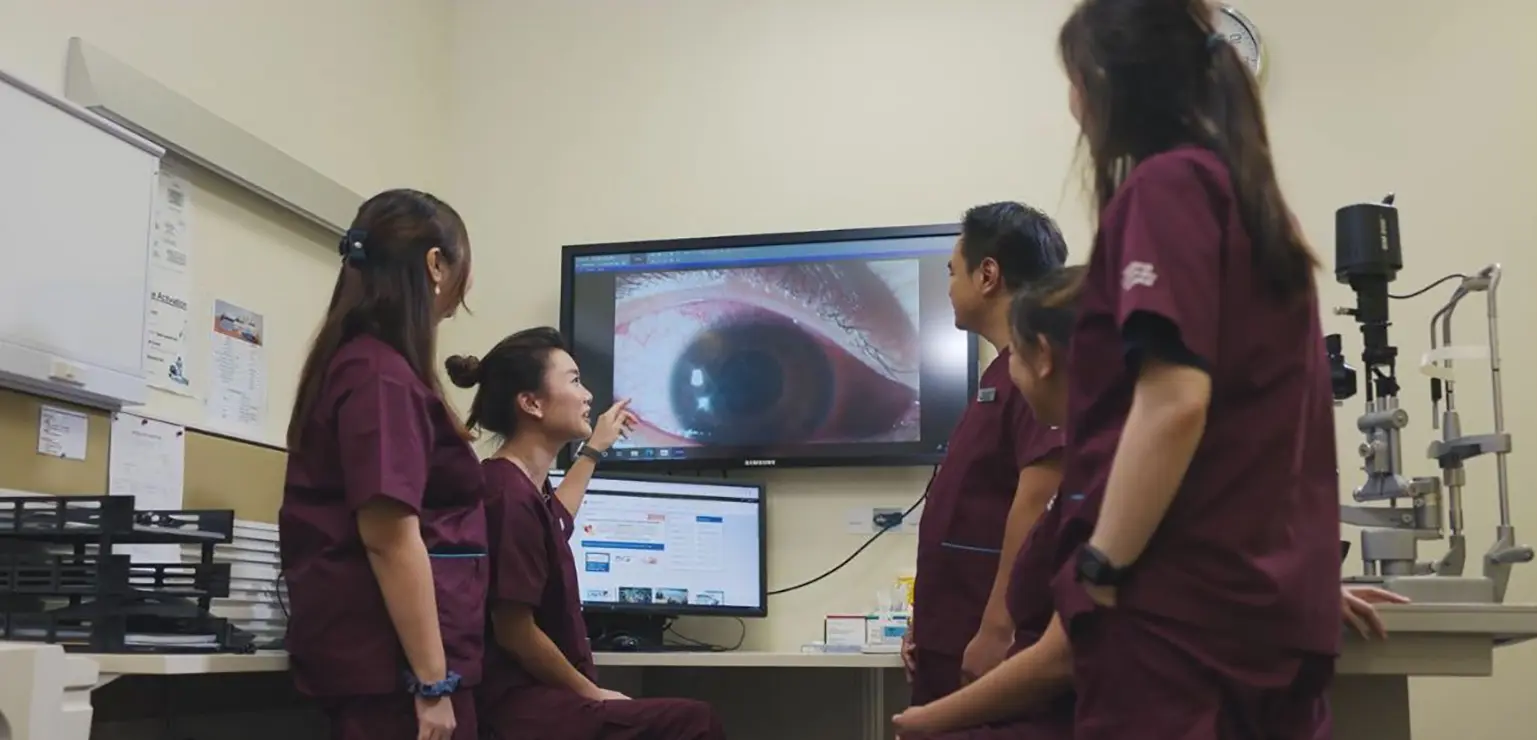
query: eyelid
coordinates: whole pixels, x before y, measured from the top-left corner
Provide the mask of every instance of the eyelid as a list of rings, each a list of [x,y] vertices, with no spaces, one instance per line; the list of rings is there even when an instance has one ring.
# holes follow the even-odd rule
[[[866,264],[812,263],[742,270],[711,269],[669,273],[648,273],[622,282],[616,300],[636,300],[690,288],[725,287],[728,291],[736,287],[752,289],[771,298],[798,305],[858,339],[848,350],[894,381],[913,385],[918,369],[916,330],[892,287]]]

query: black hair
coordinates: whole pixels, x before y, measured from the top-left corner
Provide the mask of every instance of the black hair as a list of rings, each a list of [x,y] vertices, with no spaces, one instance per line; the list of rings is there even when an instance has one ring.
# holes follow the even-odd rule
[[[433,248],[439,249],[451,272],[440,289],[458,305],[463,306],[471,264],[470,244],[464,221],[452,207],[430,194],[414,190],[401,189],[382,192],[362,203],[338,249],[343,257],[328,308],[301,369],[286,437],[290,449],[300,447],[303,431],[321,395],[327,370],[340,347],[360,335],[371,335],[398,351],[423,382],[435,391],[441,390],[434,364],[439,305],[425,259]]]
[[[1059,360],[1064,357],[1079,313],[1079,300],[1087,267],[1080,265],[1061,268],[1039,279],[1029,287],[1015,292],[1011,303],[1010,324],[1014,339],[1022,346],[1031,346],[1041,339],[1045,340],[1054,358]]]
[[[1005,288],[1011,291],[1018,290],[1063,265],[1068,257],[1065,241],[1055,222],[1043,212],[1017,202],[1000,202],[976,206],[968,210],[963,218],[960,250],[968,272],[975,271],[986,258],[997,262]]]
[[[503,339],[482,357],[455,355],[445,361],[446,370],[453,384],[465,389],[478,387],[465,424],[471,428],[484,430],[503,438],[511,437],[517,430],[519,394],[543,391],[550,353],[557,351],[567,351],[565,340],[555,328],[538,327],[520,331]]]
[[[1318,262],[1302,236],[1283,197],[1274,168],[1257,80],[1235,47],[1215,32],[1214,6],[1206,0],[1083,0],[1064,24],[1059,34],[1059,53],[1070,80],[1081,95],[1081,141],[1087,148],[1097,209],[1103,211],[1130,172],[1143,160],[1181,146],[1194,145],[1216,153],[1228,170],[1242,224],[1251,243],[1255,273],[1278,299],[1292,298],[1311,288]]]

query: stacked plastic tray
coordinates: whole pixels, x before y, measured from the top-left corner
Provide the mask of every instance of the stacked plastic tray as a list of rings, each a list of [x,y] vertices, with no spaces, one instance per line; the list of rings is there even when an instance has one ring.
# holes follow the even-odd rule
[[[0,640],[50,642],[78,652],[222,652],[243,650],[249,646],[224,619],[209,614],[213,601],[231,593],[230,565],[214,561],[215,545],[232,541],[234,520],[232,511],[135,511],[130,496],[55,497],[45,496],[0,497]],[[191,562],[135,563],[120,550],[127,545],[195,545],[200,556]]]
[[[213,599],[211,613],[225,619],[238,628],[253,635],[258,647],[276,646],[283,638],[287,626],[286,591],[281,577],[277,526],[270,524],[236,519],[232,542],[215,546],[213,557],[215,563],[229,566],[230,588],[227,597]],[[183,545],[183,557],[187,563],[201,562],[201,547],[194,545]]]

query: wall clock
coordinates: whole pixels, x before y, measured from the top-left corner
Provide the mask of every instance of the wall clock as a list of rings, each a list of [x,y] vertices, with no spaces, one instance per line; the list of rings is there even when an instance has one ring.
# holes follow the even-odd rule
[[[1264,47],[1257,26],[1244,14],[1232,6],[1224,3],[1218,6],[1215,21],[1215,31],[1227,39],[1239,53],[1258,80],[1264,71]]]

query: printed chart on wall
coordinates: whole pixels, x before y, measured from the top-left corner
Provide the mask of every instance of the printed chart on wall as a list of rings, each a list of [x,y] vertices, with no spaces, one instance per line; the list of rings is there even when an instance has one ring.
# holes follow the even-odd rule
[[[211,430],[256,439],[261,439],[266,411],[266,371],[264,349],[264,323],[262,315],[218,299],[214,306],[211,343],[212,351],[206,405],[207,420]]]
[[[109,447],[108,494],[134,496],[136,510],[177,510],[182,508],[185,464],[185,429],[177,425],[120,412],[113,414]],[[180,562],[180,545],[136,545],[127,549],[134,562]]]
[[[144,367],[149,384],[155,388],[186,396],[193,395],[186,362],[187,336],[191,295],[191,196],[187,180],[170,166],[163,163],[153,209],[144,348]]]

